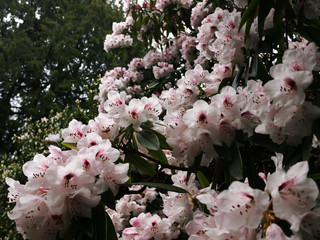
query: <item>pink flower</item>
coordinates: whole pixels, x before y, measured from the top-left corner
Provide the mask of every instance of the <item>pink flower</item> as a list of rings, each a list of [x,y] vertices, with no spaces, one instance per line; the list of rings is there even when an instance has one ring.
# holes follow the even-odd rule
[[[74,119],[69,123],[69,124],[68,128],[62,130],[62,138],[63,138],[65,142],[71,143],[75,143],[77,142],[83,137],[84,133],[84,129],[85,125],[78,121]]]
[[[311,83],[313,79],[311,71],[300,71],[294,72],[290,71],[283,65],[277,65],[272,67],[270,71],[272,76],[274,77],[274,80],[269,81],[264,85],[263,89],[266,95],[269,96],[272,101],[275,108],[285,107],[293,104],[298,105],[302,105],[305,100],[305,95],[304,91]]]
[[[257,228],[263,216],[263,212],[267,209],[269,202],[269,197],[267,193],[260,191],[262,190],[253,189],[249,186],[247,184],[236,181],[230,185],[229,189],[222,192],[217,196],[217,204],[218,210],[223,216],[222,226],[221,227],[232,230],[235,230],[243,226],[250,228]]]
[[[315,206],[315,201],[318,195],[319,191],[315,182],[311,179],[306,177],[309,169],[307,161],[299,162],[294,165],[286,172],[282,167],[283,155],[276,152],[276,156],[271,158],[277,167],[276,172],[275,172],[267,177],[267,188],[273,198],[273,209],[276,216],[287,221],[291,224],[291,230],[298,231],[301,220],[306,213],[313,207]]]

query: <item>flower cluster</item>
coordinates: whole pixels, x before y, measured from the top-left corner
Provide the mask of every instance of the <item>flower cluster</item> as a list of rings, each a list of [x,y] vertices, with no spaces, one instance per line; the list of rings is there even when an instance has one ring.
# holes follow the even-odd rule
[[[73,217],[91,217],[90,209],[100,202],[100,194],[110,189],[117,198],[115,208],[106,205],[106,211],[112,220],[119,238],[124,240],[175,239],[184,234],[188,235],[190,239],[311,239],[320,235],[318,226],[320,211],[315,202],[319,192],[316,182],[307,176],[309,169],[308,160],[314,131],[312,127],[314,120],[320,117],[320,109],[312,94],[318,95],[317,82],[320,60],[317,45],[293,34],[277,44],[268,45],[268,41],[277,41],[267,35],[260,36],[265,31],[276,31],[272,28],[273,20],[279,19],[279,12],[269,6],[269,12],[264,13],[264,25],[256,18],[246,22],[242,18],[247,1],[226,1],[226,8],[216,7],[208,0],[202,2],[158,0],[154,5],[145,2],[142,7],[126,0],[127,20],[122,23],[114,24],[113,34],[106,37],[105,51],[132,45],[131,33],[139,39],[154,31],[153,41],[158,47],[149,50],[143,58],[135,58],[125,67],[118,67],[105,73],[99,87],[99,115],[86,125],[74,119],[62,133],[63,140],[73,148],[67,152],[51,145],[49,156],[37,155],[34,160],[24,165],[24,172],[28,179],[26,186],[8,178],[10,201],[17,203],[10,215],[26,238],[41,236],[35,232],[43,227],[42,236],[62,235]],[[174,21],[181,19],[175,28],[170,21],[164,21],[166,15],[175,12]],[[259,175],[266,185],[258,187],[250,187]],[[280,221],[288,222],[291,236],[286,235]],[[289,4],[292,16],[299,9],[298,3]],[[118,193],[119,186],[124,183],[132,187]],[[256,152],[266,145],[270,145],[255,160]],[[262,144],[255,141],[261,134],[266,142]],[[253,0],[247,9],[246,14],[255,6]],[[190,24],[182,15],[189,12]],[[164,188],[161,192],[145,186]],[[311,11],[307,0],[304,11]],[[137,13],[143,14],[136,23]],[[153,210],[154,202],[161,202]],[[317,16],[318,7],[312,13]],[[243,155],[243,149],[251,154]],[[34,207],[26,209],[26,203]],[[286,24],[296,23],[290,19]],[[275,167],[271,164],[270,157],[274,162]],[[299,155],[290,161],[294,154]]]
[[[32,239],[55,239],[58,233],[63,234],[70,224],[74,217],[91,217],[91,208],[97,205],[100,201],[100,194],[109,188],[116,194],[118,190],[118,185],[128,180],[127,172],[130,164],[117,163],[120,156],[120,151],[112,147],[109,139],[102,137],[97,133],[105,130],[104,126],[98,124],[99,118],[97,118],[97,122],[85,125],[75,120],[71,121],[68,128],[62,131],[62,136],[67,142],[76,144],[73,150],[64,151],[55,146],[50,146],[48,157],[41,154],[36,155],[33,160],[24,164],[23,171],[28,180],[25,186],[10,178],[5,179],[9,187],[8,201],[17,203],[9,214],[10,218],[16,221],[18,231],[22,233],[25,238]]]
[[[312,209],[315,205],[319,191],[314,181],[306,177],[308,166],[307,162],[301,162],[294,165],[286,172],[282,166],[283,155],[278,153],[272,158],[276,166],[276,171],[265,178],[266,186],[264,191],[251,188],[248,182],[235,181],[225,190],[219,193],[209,187],[201,189],[200,185],[195,179],[194,173],[187,180],[187,173],[179,171],[171,177],[174,185],[185,189],[187,193],[168,192],[167,194],[160,194],[163,205],[163,210],[153,214],[145,213],[146,198],[151,202],[156,198],[155,190],[148,189],[143,192],[144,198],[140,194],[126,195],[117,202],[116,211],[108,210],[111,215],[118,232],[122,234],[121,239],[174,239],[178,236],[180,231],[185,230],[188,234],[190,239],[260,239],[259,235],[263,235],[265,239],[288,239],[279,226],[275,223],[274,219],[280,218],[292,224],[291,229],[296,234],[289,239],[301,239],[303,231],[319,236],[319,231],[314,227],[305,223],[310,216],[314,216],[313,224],[315,219],[319,219],[319,209]],[[264,215],[267,221],[262,228],[260,222]],[[129,222],[131,227],[126,227],[130,213],[134,216]]]

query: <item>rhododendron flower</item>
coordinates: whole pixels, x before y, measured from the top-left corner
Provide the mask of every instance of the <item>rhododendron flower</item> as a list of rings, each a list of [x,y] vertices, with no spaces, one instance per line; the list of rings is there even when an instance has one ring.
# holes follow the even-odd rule
[[[221,227],[232,230],[235,230],[239,228],[244,226],[250,228],[257,228],[263,216],[263,212],[267,209],[269,202],[269,198],[268,194],[257,189],[253,189],[249,186],[247,184],[235,181],[229,186],[229,189],[222,192],[217,196],[217,205],[219,213],[223,215],[223,219]]]
[[[293,104],[297,105],[301,105],[305,100],[305,95],[304,91],[311,83],[313,79],[311,71],[300,71],[294,72],[290,71],[283,65],[275,65],[270,70],[271,74],[274,78],[274,80],[268,81],[263,87],[265,94],[270,97],[273,102],[273,104],[276,108],[285,107]]]
[[[156,240],[169,239],[173,239],[177,237],[180,231],[176,230],[170,230],[173,228],[166,218],[161,219],[157,214],[152,215],[149,213],[141,213],[139,216],[130,220],[130,224],[134,227],[127,228],[122,231],[123,236],[123,240],[129,239],[140,240],[148,240],[153,238]]]
[[[294,239],[298,240],[298,238],[291,237],[287,237],[280,227],[276,224],[271,224],[267,229],[265,238],[261,238],[263,239],[270,240],[276,240],[274,239],[281,240],[294,240]]]
[[[215,222],[212,216],[207,216],[201,212],[200,211],[196,211],[193,216],[193,220],[189,221],[185,228],[189,236],[188,240],[208,240],[210,239],[207,235],[206,233],[209,229],[216,228]]]
[[[78,142],[82,137],[84,134],[83,130],[84,130],[85,125],[78,121],[74,119],[69,123],[69,124],[68,128],[62,130],[62,138],[63,138],[65,142],[74,143]]]
[[[298,231],[301,221],[305,214],[307,214],[310,209],[315,206],[315,200],[319,193],[316,183],[311,179],[306,177],[309,169],[307,161],[299,162],[294,165],[286,172],[282,168],[283,155],[278,153],[272,159],[277,167],[276,171],[267,177],[267,188],[273,198],[273,209],[276,216],[287,221],[291,224],[291,230]]]

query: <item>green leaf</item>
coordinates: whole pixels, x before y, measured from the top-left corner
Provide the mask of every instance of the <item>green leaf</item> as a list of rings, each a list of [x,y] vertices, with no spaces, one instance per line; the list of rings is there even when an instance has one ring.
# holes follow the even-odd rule
[[[106,226],[107,230],[107,235],[106,239],[109,240],[116,240],[118,239],[115,228],[111,219],[108,213],[106,213],[106,217],[107,227]]]
[[[249,18],[246,23],[245,34],[244,42],[246,42],[249,35],[249,34],[251,27],[252,24],[254,20],[254,17],[250,18]]]
[[[75,237],[79,234],[80,230],[80,226],[77,221],[73,219],[72,223],[68,228],[65,234],[64,234],[62,239],[65,240],[70,240],[75,239]]]
[[[319,48],[320,44],[320,29],[319,27],[309,26],[303,26],[301,30],[301,32],[302,36],[306,38],[308,40],[315,43]]]
[[[157,150],[159,151],[149,150],[149,154],[157,160],[163,163],[168,164],[168,162],[167,158],[165,154],[162,150],[162,149]]]
[[[197,171],[197,176],[199,180],[202,187],[205,188],[209,186],[210,184],[208,180],[204,174],[203,175],[202,171],[198,170],[200,171]]]
[[[233,81],[232,86],[232,87],[236,89],[237,88],[239,84],[245,68],[244,66],[240,68],[238,72]]]
[[[238,144],[235,142],[231,145],[230,149],[230,153],[231,161],[228,166],[230,174],[234,179],[239,180],[243,179],[243,166],[241,154],[239,150]]]
[[[274,28],[273,27],[275,34],[274,36],[277,41],[279,41],[282,37],[282,31],[283,21],[282,23],[283,17],[283,11],[282,13],[283,7],[283,0],[276,0],[275,9],[273,20]]]
[[[268,135],[260,134],[254,134],[251,138],[252,142],[256,145],[258,145],[263,147],[268,150],[272,152],[276,152],[279,151],[279,146],[271,140],[269,136]]]
[[[253,56],[251,64],[251,73],[254,77],[256,76],[258,72],[259,60],[258,52],[256,51],[254,55]]]
[[[303,140],[303,151],[302,155],[303,161],[308,161],[310,157],[310,153],[312,145],[313,136],[311,135],[312,136],[305,137]]]
[[[319,180],[320,178],[320,173],[314,173],[316,174],[312,174],[308,176],[310,178],[314,180]]]
[[[192,173],[193,172],[189,171],[187,173],[187,182],[188,182],[190,177]]]
[[[72,221],[72,223],[65,234],[64,234],[62,239],[64,240],[83,239],[92,239],[93,229],[92,219],[79,217],[81,218],[74,218]]]
[[[145,130],[145,129],[149,129],[153,127],[153,122],[149,120],[146,121],[141,123],[140,127]]]
[[[146,174],[151,176],[155,174],[156,172],[150,163],[144,159],[140,156],[134,153],[133,153],[129,152],[131,153],[127,153],[126,152],[125,161],[130,163],[132,164],[139,170]]]
[[[319,138],[320,140],[320,119],[316,119],[313,124],[312,132],[314,133],[318,140]]]
[[[77,144],[76,143],[72,143],[62,142],[61,144],[66,147],[72,149],[77,148]]]
[[[189,192],[182,188],[167,184],[161,183],[144,182],[137,182],[135,183],[131,183],[131,185],[142,185],[144,186],[158,188],[163,189],[169,191],[180,193],[188,193],[189,195]]]
[[[289,237],[293,235],[293,233],[290,228],[291,225],[285,220],[281,220],[277,222],[277,224],[283,231],[285,235]]]
[[[262,38],[263,34],[263,32],[265,20],[271,9],[275,0],[269,0],[265,1],[260,1],[259,7],[258,18],[258,30],[260,39]]]
[[[189,236],[186,231],[182,230],[181,230],[179,235],[177,239],[182,240],[188,240],[189,238]]]
[[[137,133],[137,138],[140,144],[149,150],[154,150],[156,151],[160,149],[160,143],[158,138],[154,133],[149,130],[143,130]]]
[[[172,150],[172,148],[166,141],[166,137],[156,131],[152,129],[149,129],[149,131],[150,131],[156,135],[159,140],[160,144],[160,147],[163,149]]]
[[[115,210],[115,198],[113,194],[113,193],[109,187],[107,190],[100,195],[101,196],[101,200],[104,205],[114,210]]]
[[[262,81],[264,83],[266,83],[269,79],[270,81],[271,77],[268,72],[263,61],[259,56],[258,58],[258,68],[256,77]]]
[[[220,82],[218,90],[220,92],[222,88],[230,84],[232,80],[231,78],[225,78]]]
[[[92,219],[94,227],[94,234],[93,239],[96,240],[102,240],[107,239],[107,229],[106,216],[106,212],[103,204],[100,202],[96,207],[92,208]]]
[[[260,0],[253,0],[249,5],[243,14],[243,15],[241,19],[239,27],[239,31],[240,31],[244,24],[251,19],[252,19],[252,22],[254,17],[259,4]]]
[[[124,138],[127,139],[129,139],[133,133],[133,124],[130,124],[126,129],[124,134]]]

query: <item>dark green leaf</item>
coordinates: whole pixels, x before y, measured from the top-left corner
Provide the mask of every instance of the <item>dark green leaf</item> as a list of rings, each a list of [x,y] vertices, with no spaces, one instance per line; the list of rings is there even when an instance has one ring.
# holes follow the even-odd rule
[[[149,88],[154,88],[159,85],[159,80],[155,80],[150,83],[148,85]]]
[[[150,163],[138,155],[134,153],[126,153],[125,160],[125,161],[130,163],[136,167],[137,169],[150,176],[155,174],[156,172]]]
[[[80,218],[74,218],[71,225],[66,232],[63,237],[63,240],[83,239],[92,239],[93,233],[93,228],[92,219],[79,217]]]
[[[249,18],[246,23],[245,34],[244,42],[246,42],[249,36],[250,31],[252,23],[253,23],[254,19],[254,17],[250,18]]]
[[[187,182],[188,182],[190,177],[192,173],[193,172],[189,171],[187,173]]]
[[[165,136],[164,136],[158,132],[152,129],[149,129],[149,131],[150,131],[156,135],[159,140],[160,144],[160,147],[163,149],[172,150],[172,148],[166,141],[166,140]]]
[[[141,123],[140,127],[145,130],[145,129],[149,129],[153,127],[153,122],[149,120],[147,121],[146,121],[142,123]]]
[[[239,32],[243,26],[247,21],[251,19],[252,19],[252,21],[255,16],[256,11],[258,7],[258,5],[260,1],[261,0],[253,0],[249,5],[243,14],[242,18],[241,19],[239,27]]]
[[[313,136],[311,135],[312,136],[305,137],[303,140],[303,149],[302,158],[304,161],[308,161],[310,157],[310,153],[312,145]]]
[[[278,41],[283,37],[282,35],[282,31],[283,21],[282,23],[283,17],[283,0],[276,0],[275,10],[273,20],[275,36],[274,36]]]
[[[133,133],[133,124],[130,124],[126,129],[124,134],[124,138],[127,139],[129,139]]]
[[[189,236],[186,231],[182,230],[181,232],[180,230],[180,233],[177,239],[182,240],[188,240],[189,238]]]
[[[68,228],[68,229],[65,234],[64,234],[62,239],[65,240],[70,240],[75,239],[78,234],[79,234],[81,226],[80,226],[76,220],[73,220],[71,225]]]
[[[232,80],[231,78],[225,78],[220,82],[218,90],[220,92],[222,88],[230,84]]]
[[[281,227],[281,228],[285,234],[285,235],[289,237],[293,235],[293,233],[290,228],[291,225],[286,221],[285,220],[281,220],[277,222],[277,225]]]
[[[116,233],[115,228],[111,219],[108,213],[106,213],[107,230],[107,238],[105,239],[110,240],[117,240],[118,238]]]
[[[301,32],[302,36],[306,38],[308,40],[315,43],[319,48],[320,44],[320,29],[319,27],[309,26],[303,26],[301,30]]]
[[[148,130],[143,130],[137,133],[137,139],[141,145],[148,149],[149,150],[154,150],[156,151],[160,149],[160,143],[158,138],[152,131]]]
[[[271,9],[273,5],[274,1],[275,0],[269,0],[265,1],[260,1],[259,7],[258,18],[258,30],[260,39],[262,38],[263,34],[263,32],[265,20]]]
[[[270,150],[272,152],[277,152],[279,148],[279,146],[272,141],[268,135],[260,134],[254,134],[251,139],[254,144],[264,147],[266,149]]]
[[[154,158],[159,161],[163,163],[168,164],[168,162],[167,158],[165,154],[162,150],[163,149],[160,149],[156,151],[152,150],[149,150],[149,154]]]
[[[320,119],[318,119],[314,121],[313,126],[312,132],[314,133],[318,140],[319,138],[320,140]]]
[[[244,65],[243,67],[240,68],[238,72],[233,81],[232,86],[232,87],[236,89],[238,86],[240,82],[242,76],[245,69]]]
[[[316,173],[314,174],[308,176],[308,177],[314,180],[319,180],[320,178],[320,173]]]
[[[96,240],[102,240],[106,239],[107,240],[107,229],[106,216],[106,212],[103,204],[100,202],[96,207],[92,208],[92,218],[94,226],[94,234],[93,239]]]
[[[291,0],[284,0],[285,4],[284,2],[285,6],[286,18],[291,19],[297,18],[296,17],[293,7],[292,9],[292,7]]]
[[[101,200],[104,205],[114,210],[115,210],[115,198],[113,194],[113,193],[109,187],[106,191],[101,194]]]
[[[258,69],[256,77],[262,81],[264,83],[266,83],[269,79],[270,81],[271,77],[268,72],[266,68],[264,63],[260,57],[258,57]]]
[[[239,180],[243,179],[243,166],[241,154],[239,150],[238,144],[235,142],[231,145],[230,150],[230,155],[231,159],[229,159],[230,162],[228,168],[229,166],[229,170],[230,174],[234,179]]]
[[[182,188],[167,184],[161,183],[144,182],[137,182],[135,183],[131,183],[131,185],[142,185],[144,186],[158,188],[163,189],[169,191],[180,193],[189,193],[189,192]]]
[[[210,184],[208,180],[204,174],[203,175],[202,171],[198,170],[200,171],[197,171],[197,176],[199,180],[202,187],[205,188],[209,186]]]
[[[76,143],[72,143],[62,142],[61,144],[66,147],[72,149],[77,148],[77,144]]]
[[[257,75],[258,71],[258,67],[259,59],[258,52],[255,52],[255,54],[253,56],[251,64],[251,74],[255,77]]]

